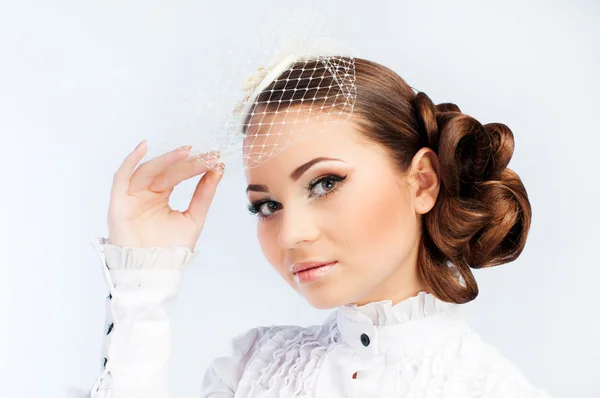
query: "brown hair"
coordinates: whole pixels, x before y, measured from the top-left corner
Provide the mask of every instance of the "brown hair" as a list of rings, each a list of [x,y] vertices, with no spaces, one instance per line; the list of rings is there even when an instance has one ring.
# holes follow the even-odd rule
[[[478,286],[470,268],[486,268],[514,261],[523,251],[530,226],[532,213],[527,193],[518,175],[507,167],[514,151],[514,138],[510,129],[502,123],[483,124],[463,112],[453,103],[434,104],[424,92],[416,92],[397,74],[385,66],[364,59],[354,58],[357,94],[352,117],[366,138],[385,147],[401,172],[407,172],[413,157],[424,146],[436,151],[440,164],[440,191],[434,207],[422,217],[422,235],[419,248],[418,271],[421,279],[429,291],[444,302],[467,303],[478,296]],[[272,101],[272,107],[282,107],[281,99],[288,106],[300,106],[300,101],[309,91],[330,90],[331,78],[319,79],[308,79],[311,68],[319,65],[315,61],[285,72],[257,97],[257,102]],[[286,84],[292,85],[298,90],[286,90]],[[460,283],[455,274],[457,270],[464,282]],[[336,97],[329,91],[329,98]]]

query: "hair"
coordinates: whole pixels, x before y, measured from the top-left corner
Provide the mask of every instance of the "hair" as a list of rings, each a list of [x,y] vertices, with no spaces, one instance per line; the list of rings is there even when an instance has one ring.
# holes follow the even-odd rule
[[[526,190],[519,176],[507,167],[514,150],[514,137],[510,129],[502,123],[481,124],[478,120],[464,113],[453,103],[434,104],[427,94],[414,90],[397,74],[385,66],[360,58],[354,58],[356,97],[352,118],[365,138],[386,148],[393,162],[401,172],[408,172],[413,157],[422,147],[429,147],[437,154],[439,161],[440,190],[435,204],[431,210],[423,215],[417,267],[419,276],[429,292],[443,301],[457,303],[466,303],[476,298],[479,290],[471,269],[486,268],[514,261],[523,251],[530,226],[532,213]],[[318,67],[319,60],[314,60],[285,72],[259,94],[256,100],[269,112],[269,107],[299,106],[309,90],[315,91],[315,97],[336,98],[331,92],[332,76],[326,76],[322,79],[308,79],[311,68]],[[272,105],[263,105],[268,98]]]

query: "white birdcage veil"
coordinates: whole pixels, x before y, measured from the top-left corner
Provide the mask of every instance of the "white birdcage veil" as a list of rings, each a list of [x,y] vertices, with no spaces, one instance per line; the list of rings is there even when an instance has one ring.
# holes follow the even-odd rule
[[[282,14],[264,16],[269,23],[263,23],[256,38],[250,34],[244,39],[228,44],[228,48],[215,55],[214,59],[222,61],[223,68],[211,79],[204,79],[196,100],[197,120],[202,120],[196,131],[191,130],[182,135],[174,133],[157,143],[148,142],[149,151],[154,150],[156,155],[186,145],[193,146],[188,160],[202,162],[210,169],[221,172],[223,165],[241,158],[245,169],[258,166],[296,142],[310,138],[346,121],[352,114],[356,97],[354,59],[356,52],[346,41],[330,33],[328,22],[316,9],[295,10]],[[245,57],[253,40],[258,51]],[[308,119],[319,124],[317,129],[313,123],[310,129],[304,128]]]

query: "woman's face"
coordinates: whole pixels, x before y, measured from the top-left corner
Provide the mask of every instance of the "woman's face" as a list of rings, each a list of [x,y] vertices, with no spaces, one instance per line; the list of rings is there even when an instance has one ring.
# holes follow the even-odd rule
[[[412,295],[421,290],[416,273],[417,250],[420,237],[420,214],[432,208],[435,197],[429,206],[419,193],[419,178],[413,180],[412,174],[399,173],[382,146],[365,141],[350,119],[306,140],[296,142],[259,166],[247,169],[248,197],[259,218],[257,230],[259,242],[267,259],[288,284],[308,300],[316,308],[325,309],[351,303],[358,304]],[[295,274],[293,267],[309,261],[335,264]],[[319,129],[319,123],[303,120],[309,130]],[[260,151],[260,144],[274,139],[263,135],[255,143]],[[293,122],[280,125],[283,130],[293,127]],[[414,158],[421,157],[425,151],[421,150]]]

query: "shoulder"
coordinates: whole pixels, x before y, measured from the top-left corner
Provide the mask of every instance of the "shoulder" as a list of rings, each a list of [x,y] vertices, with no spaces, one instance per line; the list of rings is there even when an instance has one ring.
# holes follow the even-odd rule
[[[460,364],[456,370],[457,380],[462,380],[464,385],[472,392],[476,392],[482,396],[488,398],[504,397],[509,396],[514,397],[551,398],[546,392],[533,386],[521,370],[516,366],[495,347],[482,339],[480,335],[471,330],[463,336],[458,355]]]

